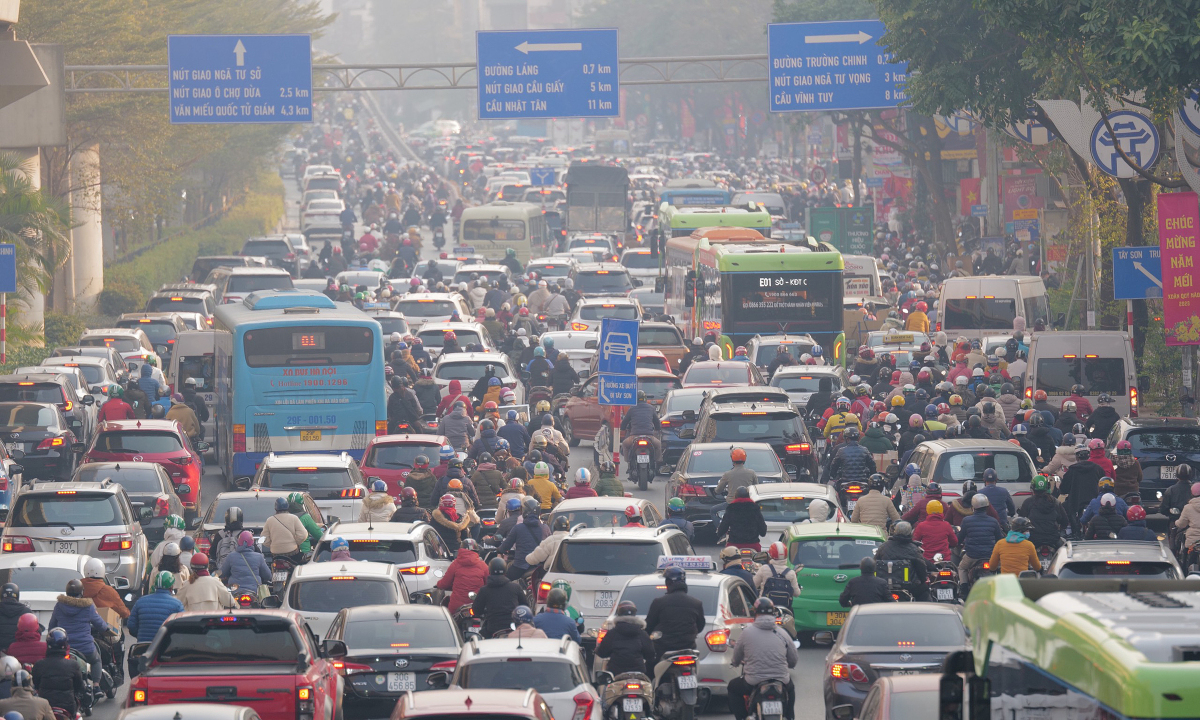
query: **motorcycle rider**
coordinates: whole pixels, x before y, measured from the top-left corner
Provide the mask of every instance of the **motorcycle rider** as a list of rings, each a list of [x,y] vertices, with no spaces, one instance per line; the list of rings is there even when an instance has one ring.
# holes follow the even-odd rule
[[[445,573],[436,584],[437,589],[450,591],[447,607],[453,615],[461,607],[471,603],[470,593],[478,593],[486,583],[489,573],[488,565],[483,562],[479,555],[477,542],[467,538],[460,546],[453,561],[447,568]]]
[[[1081,536],[1081,524],[1079,519],[1091,500],[1098,496],[1099,480],[1106,475],[1104,468],[1092,461],[1090,452],[1087,447],[1081,446],[1076,449],[1076,462],[1068,468],[1062,479],[1059,490],[1066,497],[1063,501],[1064,509],[1071,521],[1072,534],[1077,537]]]
[[[1099,498],[1099,510],[1093,518],[1087,523],[1083,539],[1094,540],[1100,540],[1114,538],[1127,524],[1124,513],[1118,512],[1117,505],[1118,499],[1110,492],[1105,492]]]
[[[219,565],[218,575],[225,585],[236,584],[239,588],[256,593],[260,584],[271,584],[272,574],[262,554],[256,551],[254,537],[249,531],[244,530],[238,535],[236,550],[226,555]]]
[[[778,606],[789,609],[792,607],[792,599],[801,593],[795,572],[788,564],[787,546],[782,542],[776,540],[768,548],[768,562],[761,564],[753,577],[753,585],[761,596],[768,597]]]
[[[0,712],[6,720],[56,720],[54,713],[47,699],[33,695],[33,677],[31,673],[23,669],[18,669],[12,679],[10,697],[0,701]]]
[[[1070,521],[1062,505],[1050,494],[1051,482],[1046,475],[1037,475],[1031,482],[1032,495],[1023,502],[1019,511],[1020,516],[1027,518],[1031,522],[1030,538],[1036,547],[1049,547],[1056,550],[1062,543],[1061,533],[1070,528]]]
[[[864,557],[860,562],[860,575],[849,580],[839,598],[839,603],[843,607],[880,602],[892,602],[896,599],[892,595],[885,580],[876,577],[876,561],[871,557]]]
[[[190,577],[178,590],[177,599],[181,601],[186,611],[219,611],[226,608],[238,608],[238,604],[231,593],[220,580],[209,573],[209,559],[205,553],[194,553],[190,563],[192,572]]]
[[[567,612],[568,596],[562,589],[550,589],[548,594],[544,611],[536,615],[532,621],[533,626],[542,631],[547,638],[554,639],[569,637],[577,643],[581,641],[577,623]]]
[[[431,522],[430,513],[419,505],[417,492],[414,488],[405,486],[401,491],[400,497],[401,503],[392,515],[389,522]]]
[[[591,472],[586,468],[580,468],[576,471],[573,485],[565,494],[565,499],[570,499],[586,497],[597,497],[598,493],[591,487]]]
[[[472,604],[473,615],[482,619],[481,635],[485,638],[492,638],[496,633],[508,628],[514,610],[519,606],[527,605],[527,596],[520,585],[506,577],[507,565],[503,557],[493,557],[488,564],[488,577],[483,587],[478,590]]]
[[[544,462],[538,462],[534,465],[532,478],[526,484],[526,490],[537,496],[541,510],[549,510],[562,501],[563,497],[557,486],[550,478],[550,469],[548,464]]]
[[[749,700],[760,683],[775,680],[785,685],[785,699],[782,712],[786,720],[793,720],[795,705],[795,687],[790,675],[790,669],[795,667],[799,658],[797,650],[786,632],[776,624],[775,605],[769,597],[759,597],[753,604],[754,622],[745,626],[734,649],[731,664],[736,667],[742,665],[742,676],[732,679],[728,684],[729,707],[736,720],[746,720],[749,713],[747,706]]]
[[[728,545],[720,551],[719,558],[722,568],[718,573],[721,574],[731,575],[743,579],[750,587],[754,587],[754,577],[749,571],[745,569],[742,563],[740,550],[732,545]]]
[[[416,496],[417,503],[420,507],[428,509],[432,507],[434,503],[433,493],[438,480],[429,468],[429,457],[421,453],[413,459],[413,468],[404,480],[405,488],[413,490]]]
[[[695,638],[704,629],[706,622],[703,604],[700,600],[689,595],[687,590],[686,571],[673,565],[666,568],[663,574],[666,592],[653,600],[647,613],[646,622],[646,632],[652,636],[657,630],[661,635],[654,642],[656,657],[660,659],[664,653],[695,648]],[[664,668],[656,666],[654,677],[661,676]]]
[[[103,668],[102,661],[93,636],[93,632],[107,634],[113,630],[99,615],[92,599],[84,597],[82,580],[72,579],[66,583],[65,593],[58,596],[48,623],[49,627],[61,628],[67,633],[69,642],[89,663],[93,688],[98,691]]]
[[[908,521],[901,521],[894,524],[890,538],[877,548],[875,555],[877,570],[882,565],[885,569],[890,562],[895,566],[890,570],[906,590],[910,590],[915,600],[928,601],[928,591],[926,584],[928,569],[921,550],[912,540],[913,528]],[[904,570],[905,566],[910,570],[906,581]]]
[[[686,505],[682,498],[676,497],[672,497],[667,504],[667,517],[664,519],[663,524],[673,524],[680,528],[685,534],[690,542],[694,539],[694,527],[692,523],[685,518]]]
[[[530,566],[543,565],[544,571],[549,571],[549,565],[555,556],[559,547],[570,531],[570,519],[565,515],[560,515],[554,519],[551,534],[547,537],[531,552],[526,556],[525,560]]]
[[[1126,513],[1127,525],[1118,531],[1118,540],[1157,541],[1158,534],[1146,527],[1146,511],[1141,505],[1131,505]]]
[[[732,468],[724,473],[718,482],[715,492],[718,496],[723,494],[736,496],[737,491],[745,487],[758,484],[758,477],[755,471],[745,467],[747,456],[745,450],[739,447],[733,447],[730,452]]]
[[[83,584],[83,597],[92,600],[97,608],[109,608],[116,612],[122,619],[127,618],[129,614],[129,609],[116,590],[107,584],[105,577],[106,573],[103,561],[98,558],[92,558],[85,562]]]
[[[0,590],[0,646],[7,647],[15,638],[19,618],[24,615],[33,612],[28,605],[20,601],[20,589],[16,583],[8,582]]]
[[[985,494],[977,493],[971,497],[972,514],[963,518],[961,522],[960,542],[963,548],[963,556],[959,566],[960,581],[967,584],[971,568],[990,557],[996,543],[1004,539],[1004,531],[997,519],[989,515],[990,502]]]
[[[651,467],[657,467],[658,460],[661,456],[662,445],[661,438],[661,423],[656,409],[647,400],[647,395],[640,389],[637,393],[637,403],[626,412],[620,427],[623,438],[621,444],[621,457],[632,458],[632,448],[638,437],[648,438],[652,447]],[[632,476],[634,463],[628,462],[629,471]]]
[[[991,468],[986,468],[983,473],[984,487],[978,491],[987,497],[991,506],[996,512],[999,521],[1002,526],[1007,526],[1010,518],[1016,514],[1016,507],[1011,495],[1008,490],[998,485],[999,477],[995,469]]]
[[[1174,523],[1179,518],[1184,507],[1191,500],[1191,485],[1195,482],[1196,474],[1194,468],[1189,464],[1185,462],[1176,466],[1176,482],[1165,491],[1159,507],[1159,512],[1167,517],[1173,533]],[[7,628],[4,622],[8,616],[5,610],[4,601],[0,599],[0,634]],[[7,590],[7,584],[4,591],[0,591],[2,597]],[[0,642],[3,642],[4,635],[0,635]]]
[[[1031,525],[1028,519],[1018,516],[1013,521],[1009,531],[1004,538],[996,542],[989,561],[991,568],[998,573],[1018,574],[1028,569],[1037,571],[1041,571],[1041,562],[1035,546],[1029,539]]]
[[[515,525],[505,538],[498,550],[500,554],[508,553],[511,549],[515,557],[507,570],[508,579],[516,580],[533,571],[533,567],[526,559],[550,533],[550,529],[540,519],[541,504],[535,498],[527,497],[522,505],[523,519]]]
[[[901,515],[890,498],[883,495],[883,491],[886,486],[886,481],[882,474],[872,473],[867,482],[869,490],[867,494],[859,498],[852,513],[851,522],[875,525],[885,534],[891,524],[901,519]],[[847,436],[853,431],[848,429]],[[874,465],[872,458],[871,462],[872,470]],[[841,457],[841,449],[837,456]]]
[[[506,248],[505,256],[500,264],[504,265],[510,269],[512,275],[516,277],[522,274],[524,269],[516,256],[515,248]]]
[[[32,613],[27,613],[19,618],[16,638],[6,649],[7,654],[15,658],[23,665],[31,666],[46,656],[47,644],[42,638],[41,628],[36,615]]]
[[[223,528],[218,530],[211,546],[215,549],[215,562],[218,567],[229,554],[237,550],[238,535],[243,531],[243,514],[241,508],[236,506],[230,506],[225,513],[225,524]]]
[[[748,487],[738,487],[733,499],[727,505],[716,532],[716,538],[727,536],[727,544],[736,546],[753,548],[756,552],[761,549],[760,540],[767,532],[767,527],[760,508],[750,497]]]
[[[162,571],[155,576],[152,584],[153,592],[138,598],[127,621],[128,630],[136,637],[138,642],[148,642],[152,640],[167,618],[175,613],[184,611],[184,606],[172,593],[175,578],[170,572]]]
[[[842,435],[843,442],[839,447],[830,465],[829,472],[830,477],[842,484],[855,481],[865,483],[872,474],[876,473],[876,465],[871,452],[859,444],[861,437],[861,431],[855,426],[846,427]]]
[[[38,695],[50,704],[65,711],[67,718],[75,718],[80,709],[76,700],[86,692],[80,665],[70,655],[70,646],[67,634],[62,628],[52,627],[47,633],[47,656],[33,665],[32,673],[32,683]]]
[[[606,669],[615,679],[626,673],[638,673],[648,677],[657,655],[654,645],[645,629],[645,621],[638,617],[637,605],[631,601],[626,600],[618,603],[612,626],[596,646],[595,656],[607,659]],[[623,688],[620,682],[609,683],[605,690],[605,706],[609,706]]]

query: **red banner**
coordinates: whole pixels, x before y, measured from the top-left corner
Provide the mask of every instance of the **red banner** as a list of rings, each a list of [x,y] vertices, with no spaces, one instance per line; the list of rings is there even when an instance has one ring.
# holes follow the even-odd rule
[[[1196,279],[1200,261],[1200,210],[1196,193],[1159,193],[1157,201],[1162,277],[1164,320],[1167,345],[1200,345],[1200,283]]]
[[[1037,196],[1036,177],[1025,175],[1021,176],[1007,176],[1003,178],[1005,221],[1014,221],[1013,211],[1025,209],[1041,209],[1044,205],[1044,200]]]
[[[960,215],[964,217],[971,217],[971,206],[983,204],[981,197],[981,178],[965,178],[960,180]]]

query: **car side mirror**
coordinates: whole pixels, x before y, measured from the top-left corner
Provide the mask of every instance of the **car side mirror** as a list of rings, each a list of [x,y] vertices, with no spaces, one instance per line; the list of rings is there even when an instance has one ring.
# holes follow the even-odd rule
[[[644,284],[642,280],[637,278],[636,278],[631,279],[633,286],[636,287],[643,287]]]
[[[827,631],[814,633],[813,639],[816,644],[831,646],[834,642],[834,633]]]
[[[11,475],[23,475],[24,471],[24,467],[18,464],[10,465],[9,471]],[[15,453],[19,453],[24,454],[20,451],[15,451]],[[12,456],[15,458],[15,454]]]
[[[426,681],[430,688],[435,690],[448,689],[450,682],[450,673],[445,671],[439,671],[428,675]]]
[[[412,592],[409,596],[409,600],[411,604],[432,605],[433,603],[433,598],[429,593],[423,592]]]
[[[202,519],[198,516],[191,518],[188,522],[188,529],[193,530],[199,529],[202,524]]]
[[[695,410],[688,409],[683,411],[683,419],[686,421],[692,422],[696,420],[697,415]]]
[[[279,609],[282,605],[282,600],[277,596],[273,595],[269,595],[260,601],[260,605],[262,608],[273,609]]]
[[[234,487],[243,491],[247,490],[251,487],[252,478],[247,476],[243,476],[234,479]]]
[[[852,720],[854,713],[853,705],[847,704],[835,706],[831,709],[831,714],[835,720]]]
[[[679,431],[678,436],[681,439],[693,439],[696,437],[694,428],[687,428]]]
[[[202,453],[206,452],[211,449],[211,445],[209,443],[202,441],[198,441],[194,443],[194,449],[198,452]]]
[[[72,444],[72,451],[78,453],[82,453],[86,451],[86,445],[81,442],[76,442]]]
[[[330,658],[344,658],[348,653],[348,649],[346,643],[340,640],[324,639],[321,644],[321,652],[323,657]]]
[[[128,577],[121,576],[114,577],[113,586],[116,590],[127,590],[131,587],[131,583]]]
[[[80,400],[81,403],[86,406],[90,406],[95,404],[95,398],[90,395],[84,395]]]

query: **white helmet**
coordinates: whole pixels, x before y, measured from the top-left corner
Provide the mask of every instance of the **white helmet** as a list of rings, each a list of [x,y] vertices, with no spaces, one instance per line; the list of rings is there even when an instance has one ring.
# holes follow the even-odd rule
[[[22,669],[21,663],[14,657],[6,654],[0,662],[0,676],[5,680],[12,680],[18,671]]]
[[[84,572],[84,577],[92,579],[104,579],[106,574],[105,571],[105,566],[102,560],[98,558],[91,558],[85,563]]]
[[[391,343],[398,343],[402,341],[402,335],[398,332],[392,332],[389,337]]]

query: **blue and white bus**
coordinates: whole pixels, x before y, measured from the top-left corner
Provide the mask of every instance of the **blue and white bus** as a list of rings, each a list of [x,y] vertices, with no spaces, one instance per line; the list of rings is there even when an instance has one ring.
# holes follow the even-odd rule
[[[386,404],[381,324],[351,305],[332,301],[321,293],[299,290],[272,290],[252,293],[242,302],[217,307],[214,318],[217,388],[218,460],[231,487],[238,478],[253,477],[258,464],[269,453],[349,453],[357,459],[373,436],[386,434]]]

